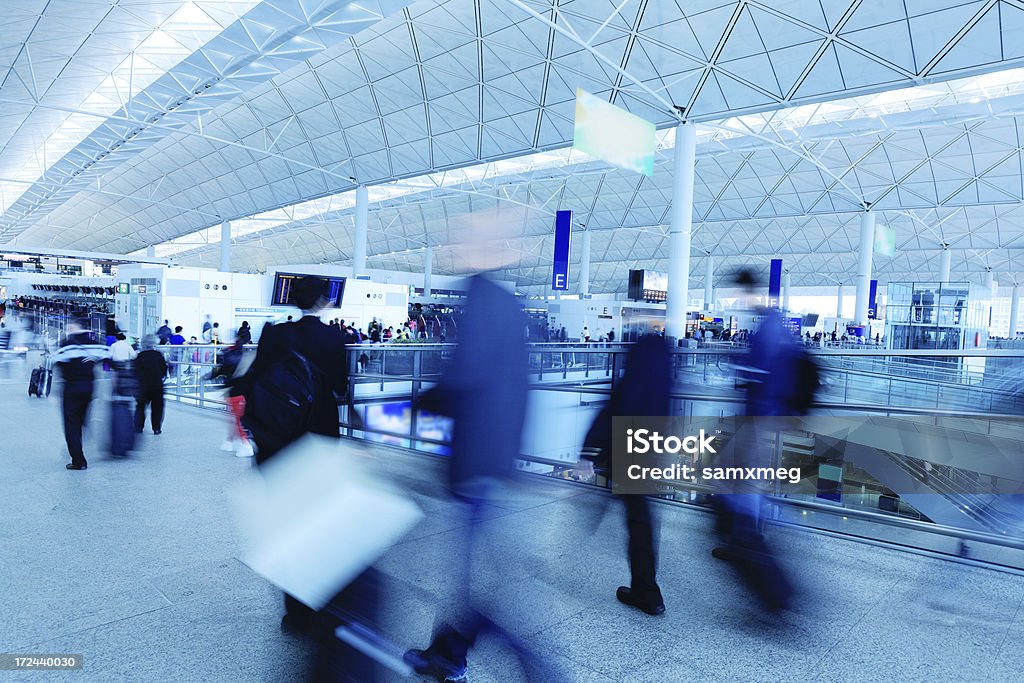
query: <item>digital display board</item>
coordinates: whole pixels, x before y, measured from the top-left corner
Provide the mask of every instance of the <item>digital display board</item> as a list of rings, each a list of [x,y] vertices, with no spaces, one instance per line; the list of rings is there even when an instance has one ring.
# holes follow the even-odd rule
[[[656,145],[656,129],[654,124],[581,89],[577,89],[573,143],[573,149],[584,152],[614,165],[652,177]]]
[[[277,306],[295,306],[293,288],[298,279],[308,276],[303,274],[285,273],[278,272],[276,275],[271,304]],[[318,276],[328,281],[328,302],[327,307],[340,308],[344,292],[345,278]]]
[[[649,270],[629,270],[628,298],[635,301],[658,302],[665,302],[667,298],[668,278],[665,273]]]

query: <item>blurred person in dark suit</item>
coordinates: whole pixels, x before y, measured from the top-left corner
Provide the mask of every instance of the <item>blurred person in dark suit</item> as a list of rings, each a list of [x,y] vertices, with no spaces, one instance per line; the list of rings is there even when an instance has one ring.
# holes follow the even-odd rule
[[[613,445],[613,417],[667,417],[671,408],[670,381],[671,357],[670,352],[663,338],[649,335],[640,338],[629,350],[623,376],[613,390],[609,401],[598,415],[587,434],[577,472],[582,478],[591,478],[597,470],[608,476]],[[648,497],[637,494],[624,494],[616,496],[624,503],[628,536],[628,555],[631,574],[631,584],[617,588],[616,596],[619,601],[637,608],[650,615],[659,615],[665,612],[664,600],[656,578],[656,522]]]
[[[493,224],[478,215],[468,217],[464,239],[457,247],[463,262],[470,264],[479,273],[470,278],[464,314],[459,323],[459,338],[451,360],[436,386],[423,395],[416,408],[451,417],[453,426],[447,481],[450,493],[468,522],[458,545],[447,549],[455,569],[453,576],[458,597],[449,618],[437,624],[429,647],[407,651],[406,660],[416,671],[449,682],[466,681],[467,655],[481,631],[494,632],[524,660],[531,659],[509,634],[481,612],[473,597],[473,561],[485,540],[481,524],[497,492],[515,471],[515,460],[519,457],[527,406],[528,386],[528,354],[522,331],[527,321],[514,295],[486,274],[519,257],[497,246],[500,233],[518,222],[502,213]]]
[[[344,342],[340,331],[322,322],[318,314],[328,304],[328,281],[317,276],[303,276],[293,284],[295,302],[304,315],[297,321],[266,325],[261,333],[256,355],[248,372],[233,382],[232,391],[244,396],[245,408],[243,423],[251,431],[256,447],[256,464],[261,465],[307,432],[340,439],[338,399],[347,389],[348,378]],[[286,593],[283,626],[308,634],[318,634],[320,621],[316,612]],[[297,404],[301,418],[297,420],[291,404]]]
[[[250,407],[259,402],[260,397],[249,394],[262,379],[270,375],[275,367],[294,353],[298,354],[307,362],[316,384],[308,421],[297,430],[289,434],[267,432],[257,429],[253,429],[257,447],[256,462],[261,464],[305,433],[311,433],[340,438],[338,406],[337,396],[343,396],[347,388],[348,378],[343,336],[339,330],[322,322],[318,314],[328,303],[328,284],[325,279],[313,276],[304,276],[294,284],[296,305],[302,310],[303,315],[298,321],[266,325],[261,334],[255,358],[242,384],[246,397],[248,420]]]
[[[734,280],[744,291],[747,304],[761,318],[758,327],[749,337],[749,346],[736,372],[745,393],[744,416],[737,418],[735,434],[720,456],[723,466],[760,467],[771,465],[769,455],[758,432],[777,432],[785,427],[787,416],[798,414],[793,406],[800,403],[798,394],[803,390],[798,372],[799,350],[794,335],[785,328],[780,310],[759,304],[757,281],[751,272],[741,269]],[[713,498],[718,511],[717,532],[724,542],[712,551],[713,557],[734,564],[745,582],[771,610],[788,607],[794,588],[783,568],[779,565],[761,533],[762,484],[756,480],[731,482]]]
[[[62,412],[65,437],[71,460],[65,467],[70,470],[86,470],[88,464],[83,451],[82,433],[93,397],[95,378],[94,363],[109,359],[110,351],[106,345],[98,343],[88,330],[89,320],[76,318],[69,323],[67,336],[59,349],[50,360],[55,366],[60,368],[64,382],[62,398]]]
[[[136,398],[135,427],[137,432],[141,434],[144,428],[146,407],[150,405],[151,417],[151,424],[154,434],[161,434],[164,412],[164,379],[167,375],[168,368],[164,354],[156,349],[158,338],[153,335],[146,335],[141,342],[142,349],[134,360],[137,394]]]

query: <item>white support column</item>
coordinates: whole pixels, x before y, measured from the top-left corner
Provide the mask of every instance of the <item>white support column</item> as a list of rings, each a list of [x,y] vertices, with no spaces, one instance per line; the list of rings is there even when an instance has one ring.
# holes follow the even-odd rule
[[[714,300],[714,287],[713,283],[714,275],[714,259],[713,255],[709,253],[706,258],[706,266],[704,282],[704,310],[709,311],[713,310]]]
[[[151,259],[156,257],[155,245],[148,245],[146,252],[146,256]]]
[[[875,214],[870,211],[866,211],[861,215],[860,224],[859,256],[856,286],[856,300],[854,323],[868,325],[868,311],[870,288],[875,227]]]
[[[990,292],[990,296],[994,296],[995,292],[995,276],[994,272],[990,269],[986,270],[985,285]]]
[[[591,234],[589,230],[584,230],[581,235],[581,256],[579,276],[579,293],[582,298],[590,295],[590,272],[591,250]]]
[[[837,310],[836,317],[841,320],[843,316],[843,290],[844,288],[842,284],[839,284],[837,290]]]
[[[1019,286],[1015,283],[1012,289],[1010,310],[1009,331],[1009,339],[1015,339],[1018,327],[1019,311],[1019,304],[1020,300],[1019,293]]]
[[[945,245],[941,254],[940,265],[939,281],[942,285],[950,282],[951,264],[951,252]]]
[[[695,164],[696,130],[692,124],[682,123],[676,127],[672,209],[671,213],[667,303],[665,337],[678,339],[684,337],[688,299]]]
[[[366,270],[367,248],[368,212],[368,192],[366,186],[360,185],[356,188],[355,224],[355,232],[353,242],[353,275],[364,275]]]
[[[231,224],[229,220],[224,220],[221,225],[220,258],[220,272],[231,272],[231,245],[232,241],[231,232]]]
[[[424,273],[423,278],[423,293],[424,297],[430,297],[432,293],[432,270],[433,254],[432,247],[429,246],[425,248],[423,258],[423,269]]]
[[[782,287],[783,291],[782,306],[782,311],[789,311],[790,306],[791,280],[790,273],[787,271],[783,273],[782,280]]]

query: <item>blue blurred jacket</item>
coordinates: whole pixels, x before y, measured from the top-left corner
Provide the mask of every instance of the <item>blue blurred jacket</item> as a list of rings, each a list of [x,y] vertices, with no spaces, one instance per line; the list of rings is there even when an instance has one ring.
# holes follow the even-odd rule
[[[449,482],[455,492],[469,497],[486,486],[486,480],[505,477],[513,473],[515,459],[519,456],[526,411],[528,388],[528,355],[522,332],[526,323],[525,317],[514,295],[483,275],[471,277],[464,314],[458,328],[458,342],[449,365],[437,384],[420,398],[416,407],[453,418],[453,425]]]
[[[760,309],[759,313],[764,316],[756,332],[751,336],[749,347],[741,372],[747,386],[746,403],[746,416],[777,416],[790,414],[789,401],[795,390],[797,346],[792,333],[783,326],[781,313],[774,309]]]

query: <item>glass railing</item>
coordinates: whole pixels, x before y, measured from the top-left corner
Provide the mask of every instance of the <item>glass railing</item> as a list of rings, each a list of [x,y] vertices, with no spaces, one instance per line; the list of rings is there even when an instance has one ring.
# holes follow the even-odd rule
[[[801,489],[767,488],[767,516],[781,524],[795,524],[848,535],[1024,569],[1024,497],[1004,495],[1020,483],[980,470],[970,448],[940,461],[913,446],[876,449],[880,457],[870,460],[851,458],[837,463],[843,473],[840,494],[822,498],[818,470],[825,459],[819,429],[810,421],[764,436],[775,466],[798,467],[806,473]],[[1003,385],[1019,382],[1024,352],[895,352],[873,349],[815,351],[825,381],[814,414],[837,419],[871,417],[893,427],[927,433],[949,430],[967,444],[994,439],[1024,459],[1024,424],[1019,395]],[[520,469],[543,477],[571,480],[583,437],[623,367],[627,346],[538,344],[529,346],[531,399]],[[452,355],[454,344],[415,344],[358,345],[346,349],[353,401],[341,401],[340,412],[345,434],[434,455],[446,455],[452,431],[448,420],[414,409],[420,393],[435,383]],[[672,352],[673,415],[726,419],[742,413],[744,395],[737,386],[736,371],[743,350],[708,348]],[[159,347],[168,357],[170,372],[166,387],[169,398],[200,407],[223,407],[225,393],[218,380],[209,379],[224,347],[206,346]],[[674,486],[660,497],[668,502],[706,507],[714,491],[698,485]],[[886,374],[916,361],[921,363],[914,376]],[[930,368],[937,358],[944,365]]]

